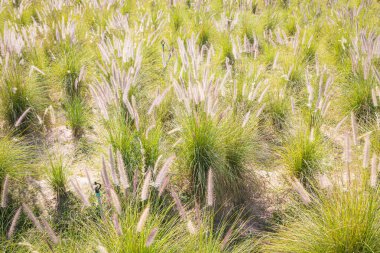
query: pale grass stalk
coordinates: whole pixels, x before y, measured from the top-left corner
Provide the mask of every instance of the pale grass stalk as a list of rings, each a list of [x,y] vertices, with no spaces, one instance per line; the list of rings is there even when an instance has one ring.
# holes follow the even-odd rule
[[[371,91],[372,97],[372,101],[374,106],[377,107],[378,107],[378,102],[376,94],[375,89],[372,89]]]
[[[140,231],[141,233],[147,220],[149,215],[149,207],[150,206],[146,207],[140,217],[139,221],[137,225],[136,231],[140,233]]]
[[[119,182],[116,172],[115,164],[115,160],[113,154],[112,147],[109,147],[109,160],[111,172],[112,180],[115,185],[119,186]]]
[[[119,216],[115,213],[114,212],[112,218],[114,227],[118,235],[121,236],[123,234],[122,231],[119,221],[118,217]]]
[[[27,205],[28,204],[23,203],[22,206],[24,212],[32,222],[38,230],[42,232],[43,230],[41,224],[31,210]]]
[[[93,192],[94,190],[94,186],[93,186],[91,178],[87,169],[86,167],[85,170],[85,171],[88,182],[90,187]]]
[[[363,167],[366,168],[367,168],[369,164],[370,150],[370,136],[369,134],[365,136],[365,141],[363,151]]]
[[[210,168],[208,172],[207,189],[207,205],[209,206],[213,206],[214,202],[214,187],[213,172],[211,168]]]
[[[344,158],[347,176],[348,176],[348,180],[350,183],[351,178],[350,167],[349,167],[351,160],[351,150],[350,137],[349,132],[346,132],[345,136],[344,153]]]
[[[120,178],[121,185],[125,192],[129,187],[130,186],[129,184],[128,177],[126,173],[125,167],[124,166],[124,162],[121,154],[119,150],[117,152],[117,165],[118,171]]]
[[[158,232],[158,228],[156,227],[152,229],[146,241],[146,242],[145,246],[148,247],[149,247],[153,244],[155,237],[156,237]]]
[[[169,182],[170,178],[169,176],[166,176],[164,180],[159,189],[159,193],[158,196],[161,197],[167,186]]]
[[[256,118],[258,118],[261,114],[265,108],[266,104],[264,103],[259,109],[256,114]]]
[[[295,102],[293,97],[290,97],[290,100],[292,112],[294,115],[296,111],[295,106]]]
[[[232,235],[233,229],[234,228],[230,227],[223,239],[221,243],[221,250],[224,250],[228,244],[229,241]]]
[[[9,183],[9,177],[7,174],[4,179],[3,185],[2,188],[1,203],[0,207],[5,208],[7,207],[7,203]]]
[[[374,188],[376,187],[377,183],[377,164],[378,166],[377,162],[378,160],[376,154],[373,154],[371,162],[371,166],[370,181],[370,186]]]
[[[119,198],[117,194],[113,188],[110,189],[111,195],[112,203],[116,211],[120,216],[122,211],[122,210]]]
[[[55,125],[56,123],[56,119],[55,112],[53,106],[50,105],[49,108],[50,121],[52,125]]]
[[[110,202],[111,200],[112,202],[112,198],[110,190],[111,189],[111,185],[107,171],[107,168],[104,156],[102,158],[102,168],[101,175],[102,175],[105,186],[106,194]]]
[[[163,182],[167,175],[169,171],[171,165],[175,159],[177,157],[174,155],[172,156],[170,156],[165,162],[158,174],[155,181],[154,186],[157,188],[159,188]]]
[[[16,244],[18,244],[18,245],[27,247],[30,252],[31,253],[39,253],[38,251],[34,249],[33,244],[32,246],[29,242],[23,241]]]
[[[137,193],[138,179],[139,175],[138,177],[138,169],[136,169],[134,173],[133,180],[133,194],[135,197]]]
[[[12,219],[10,228],[9,229],[7,233],[7,239],[10,239],[13,235],[15,231],[17,223],[20,217],[22,209],[21,205],[17,210],[15,214]]]
[[[199,226],[200,226],[202,221],[201,220],[201,212],[200,203],[199,205],[198,201],[195,200],[194,211],[195,209],[195,220],[198,225]]]
[[[107,190],[108,189],[111,187],[111,184],[108,176],[106,163],[105,160],[104,155],[102,158],[102,170],[104,179],[104,183]]]
[[[157,172],[159,163],[161,160],[163,156],[162,154],[160,155],[159,156],[155,162],[153,172],[155,175]]]
[[[348,117],[349,116],[345,116],[336,126],[334,129],[334,135],[336,135],[341,127]]]
[[[321,189],[328,189],[332,187],[333,186],[330,180],[327,175],[323,174],[318,177],[318,179],[319,185]]]
[[[250,115],[251,111],[250,111],[247,113],[246,114],[243,121],[242,126],[244,128],[248,122],[250,118]]]
[[[149,192],[149,188],[151,181],[152,173],[150,169],[149,169],[145,177],[142,188],[141,195],[141,201],[144,201],[148,199]]]
[[[59,242],[59,238],[58,238],[49,224],[43,217],[40,217],[40,219],[45,229],[45,231],[49,237],[51,241],[55,244],[58,244]]]
[[[357,125],[356,118],[353,112],[351,112],[351,124],[352,130],[353,144],[356,146],[358,144],[357,131],[358,131],[357,129]]]
[[[74,188],[74,189],[77,193],[81,199],[83,204],[84,204],[85,207],[89,207],[91,206],[87,198],[81,189],[81,188],[76,180],[76,182],[75,182],[71,180],[70,181],[71,183]]]
[[[103,246],[102,245],[98,245],[97,249],[99,252],[100,253],[108,253],[107,249]]]
[[[175,191],[173,190],[171,190],[171,194],[174,200],[178,211],[180,215],[183,220],[186,220],[186,213],[185,209],[182,204],[180,199],[179,198],[179,197]]]
[[[16,128],[20,126],[22,122],[29,112],[30,112],[31,108],[30,107],[26,109],[18,119],[15,123],[15,125],[14,125]]]
[[[314,127],[312,127],[310,131],[309,139],[311,143],[312,142],[315,140]]]
[[[258,103],[261,103],[265,96],[265,95],[267,92],[270,86],[271,85],[267,85],[266,87],[261,94],[258,100]]]
[[[193,222],[189,219],[187,222],[187,229],[189,232],[189,233],[193,235],[196,234],[197,230],[196,227],[195,227]]]
[[[294,178],[293,179],[291,182],[292,185],[294,189],[299,195],[302,201],[305,205],[307,205],[311,203],[311,198],[309,194],[303,186],[299,181],[298,179]]]

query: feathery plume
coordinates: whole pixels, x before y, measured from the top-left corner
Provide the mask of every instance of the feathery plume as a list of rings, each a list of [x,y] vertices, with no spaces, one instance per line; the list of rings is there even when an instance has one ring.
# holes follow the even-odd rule
[[[146,207],[140,217],[139,221],[137,225],[136,231],[138,232],[142,232],[143,229],[148,217],[149,213],[149,207],[150,206]]]
[[[81,189],[78,183],[79,182],[75,182],[75,184],[71,179],[70,181],[74,189],[80,197],[84,205],[84,206],[89,207],[90,205],[90,204],[87,198]]]
[[[137,193],[138,179],[139,175],[138,174],[138,169],[136,169],[134,173],[133,180],[133,194],[135,197]]]
[[[355,146],[358,144],[357,141],[358,140],[357,137],[357,125],[356,118],[353,112],[351,112],[351,124],[352,128],[353,142]]]
[[[110,193],[111,185],[107,171],[107,168],[104,156],[102,158],[102,168],[101,172],[102,178],[104,182],[106,193],[106,195],[109,201],[111,202],[112,200],[111,191]]]
[[[370,152],[370,134],[367,134],[365,137],[365,141],[363,151],[363,167],[366,168],[368,167]]]
[[[141,195],[141,201],[143,201],[147,200],[149,193],[149,188],[151,180],[152,174],[151,170],[149,168],[148,171],[145,177],[142,188]]]
[[[332,187],[332,183],[331,182],[327,176],[328,175],[323,174],[318,177],[318,179],[319,185],[321,189],[324,189]]]
[[[8,193],[9,181],[9,177],[7,174],[4,179],[2,190],[1,200],[1,204],[0,207],[4,208],[7,207],[7,199]]]
[[[121,154],[119,150],[117,152],[117,165],[118,171],[120,178],[121,185],[124,190],[127,190],[129,188],[129,184],[128,177],[126,173],[125,167],[124,166],[124,162]]]
[[[180,215],[183,220],[186,220],[186,214],[185,209],[182,204],[179,198],[179,197],[175,191],[171,190],[171,194],[174,200],[178,211]]]
[[[107,169],[105,168],[107,168],[104,156],[102,158],[102,169],[104,180],[104,182],[106,189],[109,189],[111,186],[107,171]]]
[[[250,111],[247,113],[246,114],[243,121],[242,126],[243,127],[245,127],[248,122],[250,118],[250,115],[251,111]]]
[[[315,131],[313,126],[310,131],[309,139],[311,143],[312,142],[315,140]]]
[[[111,174],[112,178],[114,184],[118,186],[119,185],[119,181],[116,173],[115,165],[115,161],[112,150],[112,148],[110,145],[109,150],[109,161],[111,170]]]
[[[85,170],[85,171],[88,182],[92,191],[94,191],[94,187],[92,183],[91,178],[87,169],[86,167]]]
[[[372,101],[374,106],[377,107],[378,106],[378,102],[375,89],[372,89],[371,91],[372,97]]]
[[[117,233],[119,236],[123,234],[122,231],[119,221],[118,217],[116,213],[113,213],[112,220],[113,220],[113,224]]]
[[[175,155],[171,156],[170,156],[165,162],[163,166],[157,176],[155,181],[154,185],[156,188],[160,187],[166,177],[170,167],[173,162],[175,158]]]
[[[221,250],[224,250],[228,244],[229,241],[232,235],[233,229],[234,228],[230,227],[223,239],[221,243]]]
[[[157,234],[158,230],[158,228],[156,227],[152,229],[146,241],[146,242],[145,246],[148,247],[152,245]]]
[[[97,249],[99,252],[100,253],[108,253],[107,249],[103,246],[102,245],[98,245]]]
[[[23,203],[22,206],[24,212],[36,227],[39,231],[43,231],[41,224],[31,210],[27,205]]]
[[[259,109],[256,114],[256,118],[258,118],[261,114],[265,108],[266,104],[264,103]]]
[[[345,137],[344,153],[344,157],[343,157],[345,162],[347,177],[348,175],[348,180],[350,183],[350,179],[351,175],[349,166],[351,161],[351,148],[349,132],[346,132]]]
[[[114,189],[112,188],[110,189],[111,195],[112,203],[116,211],[119,215],[121,214],[122,210],[119,198]]]
[[[40,217],[42,223],[45,229],[45,231],[48,235],[51,240],[54,244],[58,244],[59,240],[59,239],[55,234],[53,230],[46,220],[42,217]]]
[[[163,182],[159,188],[159,195],[157,196],[161,197],[167,186],[169,182],[170,178],[169,176],[166,176]]]
[[[378,160],[376,155],[374,153],[371,161],[371,165],[370,182],[370,186],[374,188],[376,187],[377,183],[377,162]]]
[[[210,168],[208,172],[207,189],[207,205],[209,206],[213,206],[214,202],[214,189],[213,172],[211,168]]]
[[[190,234],[196,234],[197,230],[192,221],[189,219],[187,222],[187,228]]]
[[[292,113],[295,114],[295,102],[293,97],[290,97],[290,101],[291,105]]]
[[[298,179],[294,178],[293,179],[291,182],[292,185],[294,189],[299,195],[302,201],[305,205],[309,204],[311,201],[310,195],[309,194],[305,189],[301,183],[300,183]]]
[[[334,134],[335,136],[338,132],[338,131],[342,125],[346,120],[348,117],[349,116],[345,116],[336,126],[334,129]]]
[[[195,202],[194,208],[195,212],[195,218],[196,222],[198,225],[199,226],[200,226],[202,221],[201,220],[201,210],[200,205],[196,199]]]
[[[15,127],[19,127],[24,119],[27,115],[31,109],[30,107],[26,109],[18,119],[15,123]]]
[[[9,229],[7,233],[7,239],[10,239],[13,235],[15,231],[17,223],[20,217],[22,209],[21,205],[17,210],[15,214],[12,219],[10,228]]]

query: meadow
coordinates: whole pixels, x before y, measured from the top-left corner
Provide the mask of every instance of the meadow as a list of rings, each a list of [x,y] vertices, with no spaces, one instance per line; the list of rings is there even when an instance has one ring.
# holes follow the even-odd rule
[[[162,253],[380,253],[380,2],[376,0],[64,0],[0,0],[0,253],[64,253]]]

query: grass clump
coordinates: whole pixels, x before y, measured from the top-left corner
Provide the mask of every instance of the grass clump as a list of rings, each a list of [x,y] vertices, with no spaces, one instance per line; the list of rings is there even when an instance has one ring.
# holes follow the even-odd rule
[[[31,147],[19,140],[15,140],[8,136],[0,137],[0,181],[2,182],[6,175],[13,177],[20,177],[27,174],[28,172],[27,170],[31,163],[30,161],[31,157]]]
[[[375,87],[375,83],[371,80],[365,80],[362,76],[358,75],[350,75],[346,82],[345,88],[343,92],[343,96],[342,105],[346,112],[353,111],[358,121],[364,123],[372,121],[375,117],[375,113],[378,112],[378,108],[374,105],[372,97],[372,91]]]
[[[1,117],[9,128],[16,127],[22,132],[27,130],[32,131],[38,129],[39,122],[37,116],[42,114],[47,102],[46,95],[46,90],[44,86],[37,83],[33,76],[30,76],[24,71],[22,66],[12,65],[3,70],[0,88],[0,113]]]
[[[263,252],[279,252],[283,253],[288,252],[296,253],[303,252],[339,253],[350,252],[376,252],[380,247],[379,232],[380,216],[378,212],[380,205],[380,201],[378,187],[372,188],[368,186],[367,181],[368,177],[361,175],[345,189],[343,189],[337,184],[328,190],[319,190],[314,202],[307,207],[297,207],[294,216],[290,216],[280,228],[276,234],[272,234],[268,240],[267,244],[263,246]]]
[[[68,126],[69,126],[72,131],[73,135],[75,138],[79,138],[83,135],[85,130],[89,125],[89,110],[87,106],[83,100],[78,97],[74,97],[74,98],[68,101],[64,104],[65,112]]]
[[[62,158],[55,159],[53,158],[49,158],[49,162],[47,170],[48,180],[49,185],[56,194],[57,198],[57,202],[59,203],[60,198],[66,194],[67,188],[68,179],[67,170],[63,162]]]
[[[216,185],[215,189],[219,197],[227,198],[226,189],[233,195],[242,187],[243,181],[249,158],[254,154],[254,150],[256,146],[254,128],[250,126],[246,128],[242,127],[236,117],[232,116],[224,121],[220,122],[205,113],[201,113],[187,117],[182,122],[182,127],[180,133],[180,140],[177,149],[178,154],[184,162],[180,165],[180,169],[185,171],[187,175],[191,178],[191,190],[196,196],[201,198],[205,194],[209,169],[213,169],[215,175]]]
[[[295,134],[288,137],[283,147],[280,152],[280,158],[281,163],[291,175],[295,176],[305,182],[306,179],[311,177],[322,169],[322,161],[324,157],[324,153],[322,140],[320,135],[312,130],[313,131],[299,131]]]

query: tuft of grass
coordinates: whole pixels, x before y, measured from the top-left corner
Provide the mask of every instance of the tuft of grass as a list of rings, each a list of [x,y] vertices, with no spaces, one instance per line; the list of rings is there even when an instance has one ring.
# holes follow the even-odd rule
[[[354,111],[355,115],[359,122],[369,122],[375,119],[375,113],[379,111],[374,105],[372,99],[372,90],[375,86],[375,83],[370,79],[366,80],[360,75],[356,75],[350,74],[344,86],[342,99],[341,103],[345,112]]]
[[[268,99],[266,106],[264,110],[264,114],[268,116],[270,120],[270,124],[273,126],[276,131],[280,131],[284,130],[288,123],[290,115],[290,103],[285,97],[278,95],[276,96],[271,96],[271,99]]]
[[[208,171],[210,168],[214,168],[218,170],[223,170],[225,166],[226,162],[224,154],[223,135],[220,129],[217,127],[215,122],[204,114],[201,114],[198,118],[195,116],[191,116],[183,120],[182,124],[181,135],[182,141],[179,145],[179,156],[184,162],[184,168],[190,176],[191,180],[192,189],[196,196],[204,196],[206,188]]]
[[[324,157],[324,152],[323,143],[321,137],[317,132],[313,133],[310,131],[303,131],[299,130],[298,132],[288,137],[287,138],[283,148],[281,148],[280,153],[280,160],[284,167],[288,170],[291,175],[295,176],[301,180],[301,181],[306,182],[306,179],[311,177],[322,169],[322,161]]]
[[[84,101],[80,98],[76,97],[72,99],[65,102],[64,106],[67,123],[71,129],[74,137],[79,138],[84,134],[85,130],[89,125],[89,110],[86,105]]]
[[[30,163],[31,153],[31,147],[24,143],[20,140],[13,139],[9,136],[0,137],[0,181],[2,182],[6,174],[12,177],[16,177],[17,178],[27,174],[28,173],[27,169],[30,167],[31,161]]]
[[[233,215],[229,214],[217,219],[218,214],[212,211],[211,212],[203,211],[199,220],[197,220],[197,230],[192,234],[187,235],[185,239],[185,243],[181,250],[186,253],[195,252],[213,252],[218,253],[225,252],[240,253],[257,252],[258,248],[256,244],[252,242],[249,238],[244,238],[245,226],[245,223],[241,221],[239,215]]]
[[[8,127],[14,127],[16,123],[20,118],[28,109],[30,110],[23,119],[18,127],[20,131],[29,130],[27,131],[37,130],[39,122],[37,116],[42,114],[47,102],[46,95],[46,90],[44,86],[37,83],[33,76],[29,77],[25,72],[21,66],[10,66],[3,71],[0,87],[0,114]]]
[[[53,189],[57,196],[61,196],[66,194],[68,180],[67,169],[64,164],[62,158],[59,158],[55,159],[50,157],[48,166],[47,170],[48,180],[50,187]]]
[[[226,192],[231,193],[233,196],[242,186],[248,162],[253,156],[257,144],[255,141],[254,123],[245,128],[240,125],[240,121],[235,117],[231,116],[223,122],[219,122],[215,119],[205,113],[197,113],[182,120],[182,127],[180,133],[180,142],[176,148],[181,161],[185,161],[180,165],[180,169],[186,171],[186,173],[191,179],[191,189],[195,196],[202,199],[205,193],[207,184],[207,177],[209,169],[213,169],[215,176],[215,189],[218,196],[222,198],[227,198]]]
[[[119,150],[122,156],[125,165],[127,169],[127,173],[130,180],[132,180],[134,171],[137,168],[141,168],[143,158],[141,151],[141,144],[139,140],[139,134],[131,125],[127,116],[126,117],[127,113],[121,112],[113,113],[109,120],[107,120],[104,122],[107,133],[106,137],[114,150]],[[145,143],[148,145],[148,142]]]
[[[284,224],[278,227],[278,231],[274,234],[270,234],[268,240],[263,246],[262,252],[297,253],[305,252],[328,253],[361,252],[376,252],[380,247],[380,242],[379,238],[380,232],[380,216],[378,210],[380,206],[379,187],[372,188],[367,185],[368,177],[361,175],[357,175],[356,180],[349,185],[346,189],[342,189],[337,183],[329,191],[320,190],[316,190],[316,196],[313,204],[306,207],[297,205],[292,215],[288,215]]]

